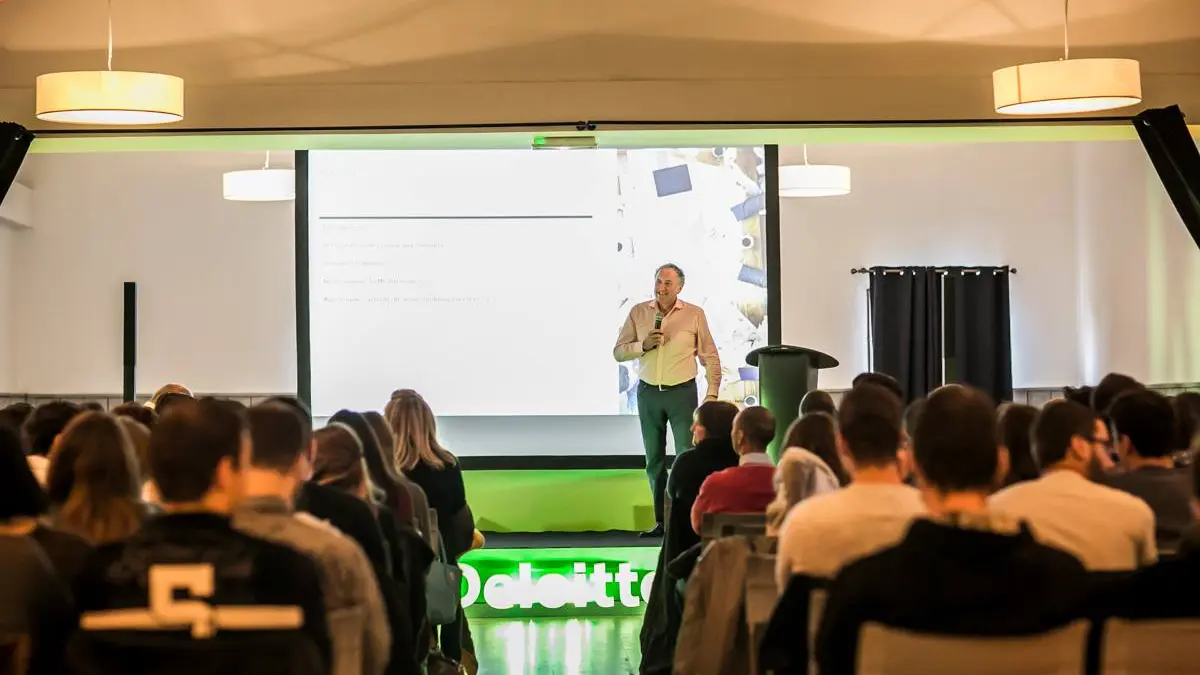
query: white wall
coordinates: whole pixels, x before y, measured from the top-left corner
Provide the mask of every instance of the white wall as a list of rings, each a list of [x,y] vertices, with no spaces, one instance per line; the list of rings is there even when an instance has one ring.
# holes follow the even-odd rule
[[[1195,300],[1200,286],[1200,256],[1137,142],[1031,143],[948,145],[845,145],[810,148],[810,161],[848,164],[853,170],[853,193],[844,197],[783,201],[781,208],[783,342],[821,349],[840,359],[843,366],[822,375],[821,386],[840,389],[867,366],[865,275],[850,276],[850,268],[878,265],[1011,265],[1019,269],[1011,284],[1013,379],[1018,389],[1094,381],[1109,370],[1120,370],[1151,382],[1200,382],[1200,311]],[[800,148],[781,148],[781,164],[801,162]]]
[[[811,161],[848,163],[854,170],[854,192],[846,197],[782,202],[783,341],[822,349],[840,358],[844,366],[821,376],[822,387],[841,388],[866,366],[865,276],[848,274],[852,267],[877,265],[1010,264],[1020,269],[1012,284],[1014,384],[1021,388],[1094,381],[1107,370],[1121,370],[1151,382],[1200,382],[1200,256],[1136,142],[939,145],[830,145],[810,148]],[[139,282],[139,390],[146,392],[171,379],[200,390],[227,393],[269,393],[295,390],[293,205],[230,203],[220,197],[220,174],[226,170],[258,166],[262,157],[253,153],[120,153],[29,156],[26,171],[36,187],[37,229],[0,231],[0,392],[75,394],[119,392],[121,385],[121,282]],[[783,162],[799,161],[800,148],[782,148]]]
[[[296,390],[293,204],[224,202],[220,179],[223,171],[261,166],[261,153],[119,153],[74,155],[36,155],[26,159],[36,182],[37,229],[12,233],[16,297],[13,309],[15,388],[18,392],[72,394],[120,392],[122,381],[122,281],[138,282],[138,390],[147,393],[167,381],[180,381],[199,391],[230,393],[270,393]]]

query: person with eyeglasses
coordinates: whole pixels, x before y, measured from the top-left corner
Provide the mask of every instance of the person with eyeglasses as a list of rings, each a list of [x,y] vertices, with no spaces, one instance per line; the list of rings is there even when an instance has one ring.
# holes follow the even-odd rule
[[[1039,412],[1032,427],[1034,453],[1043,470],[1041,478],[1016,484],[993,495],[988,501],[992,510],[1016,517],[1028,523],[1039,541],[1073,554],[1091,571],[1128,571],[1153,564],[1157,559],[1154,513],[1144,501],[1121,491],[1093,482],[1097,464],[1109,450],[1111,442],[1107,426],[1090,408],[1064,398],[1050,403]]]

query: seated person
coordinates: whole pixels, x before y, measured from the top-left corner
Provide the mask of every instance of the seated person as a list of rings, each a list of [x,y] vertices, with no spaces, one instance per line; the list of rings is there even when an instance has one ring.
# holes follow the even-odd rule
[[[1108,485],[1144,500],[1153,512],[1156,520],[1156,543],[1161,554],[1169,554],[1178,551],[1185,533],[1193,523],[1190,482],[1186,469],[1176,469],[1171,453],[1174,430],[1174,412],[1169,401],[1158,393],[1143,389],[1137,389],[1118,395],[1109,408],[1109,416],[1116,430],[1115,438],[1117,451],[1121,459],[1121,467],[1105,479]]]
[[[1007,476],[1008,464],[997,446],[994,405],[986,394],[963,386],[948,386],[931,393],[914,431],[914,453],[929,516],[916,519],[899,544],[845,566],[830,586],[816,641],[817,661],[821,675],[848,675],[855,672],[860,630],[868,621],[915,632],[982,636],[1034,634],[1064,626],[1083,614],[1088,577],[1081,563],[1071,555],[1037,542],[1028,528],[1012,518],[988,511],[987,496]]]
[[[348,610],[357,613],[357,622],[341,623],[343,628],[354,626],[357,630],[332,634],[337,675],[347,672],[365,675],[381,675],[388,664],[391,642],[388,619],[371,563],[357,544],[332,526],[307,514],[294,512],[294,500],[299,486],[310,472],[308,454],[312,445],[312,431],[292,408],[280,403],[266,403],[251,408],[247,413],[252,439],[251,452],[241,458],[242,496],[233,512],[233,526],[239,531],[270,541],[279,543],[313,558],[321,568],[326,612],[332,628],[337,617]]]
[[[902,538],[913,518],[926,511],[920,493],[904,483],[909,461],[904,451],[900,402],[890,390],[864,383],[847,393],[839,410],[837,444],[845,466],[851,476],[851,483],[841,490],[813,497],[796,505],[787,516],[780,530],[775,575],[780,588],[785,588],[789,575],[801,574],[817,577],[831,577],[847,563],[894,544]]]
[[[1111,443],[1108,430],[1092,409],[1064,399],[1048,403],[1037,416],[1033,429],[1034,452],[1045,473],[1039,478],[1011,486],[993,495],[988,502],[992,510],[1026,521],[1040,541],[1075,555],[1090,571],[1125,571],[1152,564],[1157,560],[1154,514],[1145,502],[1127,493],[1097,484],[1089,479],[1099,456]]]
[[[82,407],[67,401],[51,401],[36,407],[23,424],[22,432],[28,453],[28,461],[33,472],[39,483],[44,487],[47,482],[47,476],[49,469],[49,456],[56,440],[71,420],[82,411]]]
[[[26,673],[30,675],[58,675],[62,670],[62,650],[76,623],[68,586],[39,540],[39,532],[47,533],[47,528],[38,521],[47,513],[48,501],[27,463],[17,432],[12,428],[0,425],[0,634],[7,638],[19,637],[27,641]],[[88,547],[80,539],[75,554],[87,555]],[[0,672],[6,672],[4,657],[0,653]],[[64,533],[55,533],[67,540],[75,538]]]
[[[1176,557],[1130,574],[1099,590],[1096,600],[1096,614],[1100,616],[1143,619],[1200,618],[1200,550],[1187,548]],[[1195,463],[1190,469],[1194,504],[1200,510],[1200,463]]]
[[[765,407],[756,406],[743,409],[734,420],[732,434],[733,447],[739,456],[739,465],[714,473],[704,480],[691,512],[692,529],[700,534],[703,515],[711,513],[764,513],[775,497],[774,484],[774,466],[766,451],[775,434],[775,418]]]
[[[805,394],[801,401],[799,408],[799,415],[802,417],[812,413],[825,413],[835,417],[837,408],[832,396],[827,392],[820,390],[811,390]]]
[[[692,508],[706,479],[713,473],[739,465],[739,457],[733,446],[732,435],[734,421],[739,411],[735,405],[726,401],[707,401],[697,408],[692,427],[693,447],[679,454],[672,465],[667,484],[667,494],[670,506],[664,541],[665,562],[669,562],[680,553],[700,542],[699,536],[693,529],[691,523]]]
[[[692,431],[693,447],[680,453],[672,464],[666,487],[667,503],[665,532],[656,567],[658,571],[653,579],[639,636],[642,657],[641,673],[670,673],[681,617],[681,602],[675,592],[678,579],[671,575],[668,564],[681,554],[700,543],[700,536],[692,529],[691,516],[692,507],[705,480],[715,472],[738,465],[738,456],[732,446],[732,427],[739,408],[726,401],[706,401],[695,410]]]
[[[75,583],[75,600],[82,614],[74,658],[88,662],[94,673],[124,673],[133,659],[147,672],[166,672],[172,665],[179,670],[180,647],[187,645],[187,672],[262,669],[283,673],[330,671],[331,651],[319,570],[311,558],[286,547],[235,531],[229,515],[240,493],[239,457],[250,454],[250,440],[244,415],[219,400],[175,402],[157,423],[151,437],[150,470],[162,500],[162,514],[153,516],[130,538],[97,548]]]

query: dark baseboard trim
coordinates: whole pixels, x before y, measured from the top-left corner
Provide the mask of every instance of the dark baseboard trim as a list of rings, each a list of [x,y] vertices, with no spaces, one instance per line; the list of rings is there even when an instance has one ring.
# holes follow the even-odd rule
[[[586,470],[611,469],[644,470],[646,461],[643,456],[629,455],[616,455],[612,456],[507,456],[459,457],[461,468],[470,471],[505,470]],[[673,462],[674,456],[668,454],[666,461],[668,469]]]

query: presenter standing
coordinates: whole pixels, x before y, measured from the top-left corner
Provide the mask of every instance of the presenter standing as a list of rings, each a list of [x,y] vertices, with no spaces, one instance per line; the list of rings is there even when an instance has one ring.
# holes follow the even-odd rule
[[[717,349],[702,308],[677,299],[685,283],[685,274],[679,266],[668,263],[657,268],[655,276],[655,299],[632,307],[620,331],[614,350],[614,358],[619,362],[640,360],[637,404],[646,460],[646,470],[652,492],[656,525],[642,536],[662,536],[667,475],[665,463],[667,425],[671,427],[676,453],[690,447],[693,415],[698,403],[696,380],[698,372],[697,359],[705,367],[707,386],[705,400],[717,400],[721,379],[721,369]]]

